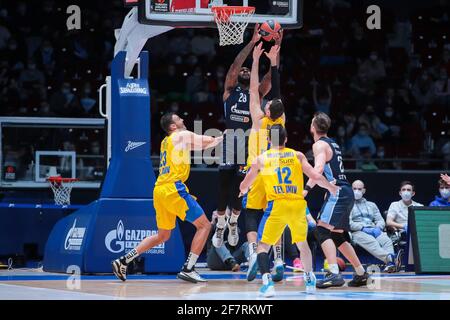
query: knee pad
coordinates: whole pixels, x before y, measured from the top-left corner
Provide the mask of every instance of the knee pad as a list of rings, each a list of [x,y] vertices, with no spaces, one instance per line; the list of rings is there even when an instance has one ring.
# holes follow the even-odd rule
[[[330,230],[325,228],[321,226],[319,226],[315,229],[314,233],[316,238],[320,245],[324,242],[328,240],[328,239],[332,239],[331,232]]]
[[[331,237],[333,241],[335,244],[336,248],[338,248],[344,243],[350,240],[348,236],[348,233],[344,231],[345,232],[341,233],[331,232]]]
[[[261,210],[250,209],[246,209],[245,212],[245,221],[246,233],[251,232],[258,232],[259,223],[261,218]]]

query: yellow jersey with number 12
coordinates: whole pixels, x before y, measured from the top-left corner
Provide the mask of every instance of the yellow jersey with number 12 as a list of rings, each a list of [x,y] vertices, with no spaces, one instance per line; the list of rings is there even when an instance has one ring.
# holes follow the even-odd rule
[[[281,149],[271,149],[263,153],[263,160],[264,166],[259,174],[261,175],[264,185],[267,201],[282,199],[303,200],[303,173],[302,166],[296,154],[295,150],[288,148]]]
[[[167,137],[161,142],[160,156],[159,175],[155,185],[158,186],[163,184],[176,182],[179,181],[184,182],[188,179],[190,171],[190,150],[186,149],[181,149],[175,148],[173,141],[174,134],[177,133],[173,133]]]

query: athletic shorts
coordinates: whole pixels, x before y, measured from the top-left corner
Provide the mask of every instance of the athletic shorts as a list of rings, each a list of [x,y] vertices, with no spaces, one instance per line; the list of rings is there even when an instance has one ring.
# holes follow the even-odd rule
[[[219,169],[219,179],[218,200],[217,211],[225,211],[228,205],[232,209],[240,211],[242,207],[242,201],[239,197],[239,188],[241,183],[245,176],[240,171],[241,167],[237,166],[232,167],[222,168]]]
[[[334,196],[329,193],[327,195],[325,202],[320,211],[317,219],[322,221],[333,226],[337,229],[342,229],[345,231],[350,231],[349,224],[350,213],[351,213],[354,203],[354,194],[352,189],[350,185],[342,185],[336,196]]]
[[[249,192],[244,196],[242,200],[242,204],[243,208],[248,209],[262,210],[266,207],[267,203],[266,195],[265,190],[263,179],[260,173],[250,188]]]
[[[307,204],[305,200],[295,200],[279,199],[275,200],[269,201],[266,208],[258,230],[258,240],[269,245],[275,245],[281,237],[284,231],[286,226],[288,226],[291,232],[292,238],[292,243],[302,242],[306,241],[307,237],[308,225],[306,217],[306,208]]]
[[[179,217],[182,221],[186,220],[192,223],[200,217],[204,212],[203,210],[197,202],[195,197],[191,196],[186,185],[180,181],[173,183],[167,183],[159,186],[155,186],[153,196],[154,206],[156,213],[156,220],[158,229],[171,230],[175,228],[176,224],[176,218]]]

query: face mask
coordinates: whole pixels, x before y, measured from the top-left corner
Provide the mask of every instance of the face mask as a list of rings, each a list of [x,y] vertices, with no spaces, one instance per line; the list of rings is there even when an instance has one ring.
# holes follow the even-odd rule
[[[68,94],[70,93],[70,89],[62,89],[62,93],[67,95]]]
[[[345,130],[346,129],[342,130],[339,130],[338,132],[338,136],[341,137],[345,136],[345,132],[346,134]]]
[[[402,193],[401,191],[401,196],[402,200],[407,201],[411,200],[412,196],[412,193],[409,191],[403,191]]]
[[[444,189],[439,189],[439,191],[441,195],[441,196],[443,199],[447,199],[450,198],[450,188],[442,188]]]
[[[355,200],[360,200],[362,198],[363,194],[361,190],[355,190],[353,191],[354,193]]]
[[[372,61],[376,61],[377,59],[377,55],[371,55],[370,58]]]
[[[389,118],[393,116],[393,112],[389,111],[386,111],[388,112],[385,112],[385,116]]]

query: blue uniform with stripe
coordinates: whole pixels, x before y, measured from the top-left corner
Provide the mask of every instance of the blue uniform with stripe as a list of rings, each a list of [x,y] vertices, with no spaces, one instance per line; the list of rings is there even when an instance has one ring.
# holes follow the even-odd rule
[[[341,187],[335,197],[328,192],[324,203],[318,216],[318,219],[333,226],[337,229],[342,229],[349,232],[349,217],[354,204],[354,195],[351,186],[346,177],[342,157],[342,153],[340,147],[333,139],[327,137],[323,137],[318,140],[328,143],[333,153],[332,157],[325,165],[323,174],[328,181],[332,182]]]
[[[248,150],[248,135],[245,135],[245,132],[250,129],[252,124],[249,106],[250,97],[249,90],[243,90],[240,86],[236,86],[236,88],[230,92],[230,94],[226,101],[224,101],[224,113],[226,128],[223,141],[222,162],[218,168],[221,169],[235,168],[237,166],[241,166],[246,164]]]

